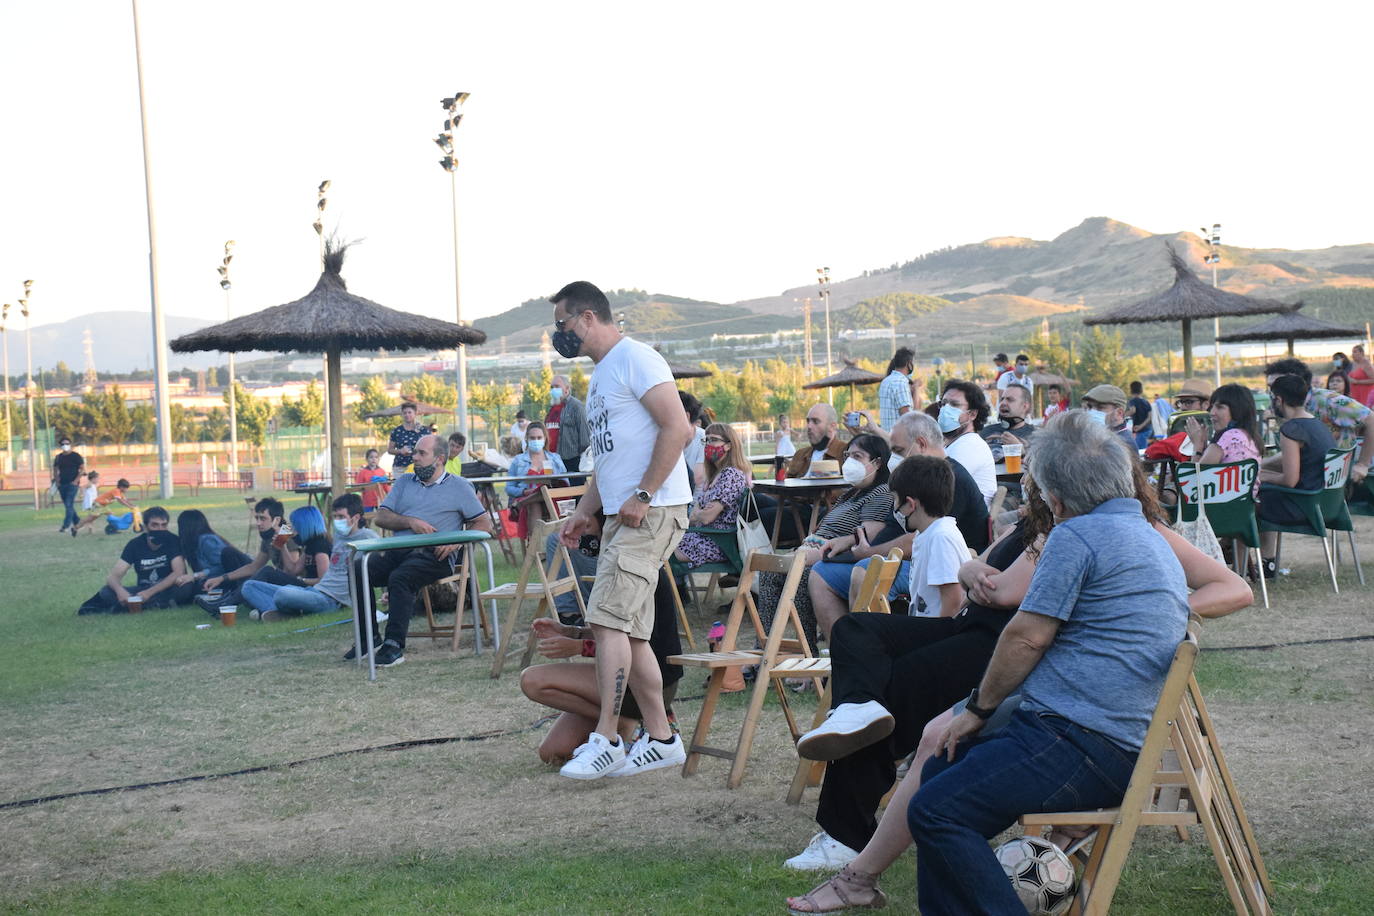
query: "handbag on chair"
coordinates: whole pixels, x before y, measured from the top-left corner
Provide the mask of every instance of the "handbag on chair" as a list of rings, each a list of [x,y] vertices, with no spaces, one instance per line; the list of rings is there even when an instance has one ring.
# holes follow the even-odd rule
[[[1200,479],[1201,475],[1201,466],[1199,462],[1194,462],[1195,475],[1193,481],[1197,518],[1192,521],[1183,521],[1183,514],[1180,507],[1179,519],[1174,529],[1186,540],[1200,551],[1223,565],[1227,565],[1222,548],[1207,518]]]
[[[751,550],[772,553],[770,538],[762,522],[752,490],[747,489],[736,518],[736,534],[741,559],[746,558]],[[752,516],[752,520],[748,520],[747,516]]]

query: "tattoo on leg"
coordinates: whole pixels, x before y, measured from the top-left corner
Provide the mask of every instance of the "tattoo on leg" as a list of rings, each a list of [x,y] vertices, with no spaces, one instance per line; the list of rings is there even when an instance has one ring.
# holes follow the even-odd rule
[[[615,688],[612,700],[612,714],[617,717],[620,713],[624,696],[626,677],[625,669],[622,667],[617,670],[615,678]]]

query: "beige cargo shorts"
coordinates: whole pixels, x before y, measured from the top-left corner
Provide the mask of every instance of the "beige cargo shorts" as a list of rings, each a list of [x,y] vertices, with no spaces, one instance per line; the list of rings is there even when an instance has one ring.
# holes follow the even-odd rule
[[[617,516],[608,516],[604,527],[594,584],[587,605],[586,619],[588,623],[628,633],[631,638],[646,640],[651,636],[655,615],[653,597],[657,586],[659,571],[676,547],[687,527],[687,506],[650,507],[642,523],[638,528],[622,525]]]

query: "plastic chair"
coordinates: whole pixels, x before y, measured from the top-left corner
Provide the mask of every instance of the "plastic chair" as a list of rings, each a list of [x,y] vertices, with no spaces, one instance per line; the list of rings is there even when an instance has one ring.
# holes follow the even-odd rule
[[[1340,549],[1336,533],[1342,531],[1347,533],[1350,550],[1357,571],[1358,581],[1363,587],[1366,583],[1353,534],[1353,524],[1350,507],[1345,499],[1345,491],[1354,452],[1354,448],[1329,452],[1326,456],[1324,478],[1325,485],[1321,495],[1321,507],[1326,527],[1330,532],[1331,552],[1335,566],[1340,564]]]
[[[703,614],[711,604],[711,596],[718,591],[720,578],[725,575],[739,576],[743,568],[743,561],[740,555],[735,526],[725,529],[694,526],[688,528],[687,532],[695,533],[711,540],[724,556],[724,560],[691,567],[672,557],[669,563],[674,580],[686,582],[689,592],[693,594],[693,600]],[[710,578],[705,589],[701,589],[693,584],[692,575],[709,574]],[[737,513],[744,511],[744,505],[748,495],[746,490],[737,509]]]
[[[1241,461],[1214,465],[1179,464],[1176,471],[1178,486],[1179,503],[1174,511],[1182,521],[1191,522],[1197,520],[1199,487],[1207,519],[1217,539],[1229,538],[1243,543],[1248,550],[1235,552],[1235,569],[1238,574],[1245,576],[1247,558],[1252,550],[1257,569],[1263,569],[1259,551],[1260,544],[1256,502],[1253,493],[1253,484],[1259,472],[1258,462],[1252,458]],[[1265,608],[1270,608],[1266,581],[1261,574],[1260,582]]]
[[[1322,504],[1332,502],[1328,489],[1305,490],[1265,484],[1261,492],[1261,500],[1266,493],[1284,494],[1301,510],[1306,520],[1300,523],[1281,523],[1259,518],[1260,532],[1275,532],[1281,536],[1285,533],[1318,537],[1322,542],[1333,592],[1339,594],[1339,589],[1331,546],[1327,538],[1327,528]],[[1352,450],[1330,450],[1325,457],[1328,470],[1326,484],[1331,484],[1330,468],[1339,455],[1338,470],[1340,485],[1336,495],[1343,506],[1343,490],[1346,473],[1345,462]]]

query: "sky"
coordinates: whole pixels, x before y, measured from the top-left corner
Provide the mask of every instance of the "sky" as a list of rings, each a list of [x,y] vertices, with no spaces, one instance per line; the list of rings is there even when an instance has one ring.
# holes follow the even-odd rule
[[[140,7],[161,299],[167,314],[221,318],[227,307],[216,273],[226,239],[236,240],[231,307],[235,316],[304,296],[317,280],[316,185],[330,178],[326,229],[358,243],[343,270],[352,291],[392,307],[451,320],[455,313],[450,177],[438,164],[442,96],[471,92],[457,137],[462,315],[473,323],[577,279],[731,303],[809,283],[823,265],[839,280],[938,248],[1009,234],[1049,239],[1091,216],[1109,216],[1158,233],[1223,223],[1223,243],[1254,247],[1313,248],[1372,241],[1368,56],[1374,3],[939,3],[899,2],[491,3],[142,0]],[[30,278],[35,326],[97,311],[149,307],[148,240],[131,6],[119,0],[0,1],[0,131],[0,298],[13,303]]]

